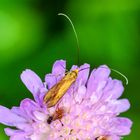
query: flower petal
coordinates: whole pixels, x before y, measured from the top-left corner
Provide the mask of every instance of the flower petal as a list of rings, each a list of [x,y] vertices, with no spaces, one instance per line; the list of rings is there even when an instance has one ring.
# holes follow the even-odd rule
[[[19,108],[21,107],[14,107],[16,106],[12,107],[11,111],[19,116],[26,118],[28,117],[24,114],[24,112]]]
[[[33,114],[39,121],[43,121],[47,120],[47,118],[48,116],[42,112],[38,111],[34,111]]]
[[[26,135],[26,133],[24,131],[21,130],[15,130],[16,129],[6,128],[4,130],[7,136],[14,136],[14,139],[16,135],[23,134],[23,135]],[[24,137],[23,138],[24,138]],[[11,139],[10,139],[11,140]],[[15,139],[14,140],[15,140]]]
[[[78,76],[77,80],[78,78],[78,80],[81,79],[82,80],[82,84],[84,84],[85,85],[87,81],[89,74],[90,65],[89,64],[85,64],[81,66],[80,65]]]
[[[21,123],[26,123],[27,122],[23,117],[19,116],[14,113],[9,109],[5,107],[1,106],[0,107],[0,122],[6,125],[12,126],[16,126]]]
[[[32,100],[27,98],[28,99],[25,99],[21,102],[20,107],[20,108],[28,118],[28,119],[32,120],[36,120],[35,116],[33,114],[34,111],[39,111],[40,109],[38,105],[39,104],[37,104],[33,101]]]
[[[30,123],[28,123],[32,121],[31,120],[22,108],[21,110],[21,107],[12,107],[11,111],[19,116],[20,116],[26,119],[27,121],[27,123],[20,123],[16,125],[17,128],[25,131],[31,131],[32,130],[30,126]]]
[[[110,73],[110,69],[105,65],[102,65],[94,71],[93,78],[94,78],[99,81],[107,80]]]
[[[132,120],[131,122],[129,119],[121,117],[117,117],[119,118],[115,118],[110,122],[111,128],[110,126],[109,130],[111,133],[115,133],[117,135],[128,135],[130,133],[132,124]]]
[[[107,82],[106,87],[104,89],[104,95],[103,96],[104,100],[117,99],[121,96],[124,90],[124,88],[121,81],[117,80],[112,80],[110,77]]]
[[[13,129],[9,128],[5,128],[4,130],[7,136],[11,136],[17,133],[18,130]]]
[[[61,75],[65,73],[66,65],[66,61],[62,60],[58,60],[54,63],[52,71],[52,74],[56,75],[54,74],[58,75],[56,74],[61,74]]]
[[[26,69],[27,70],[23,71],[21,75],[21,79],[22,81],[29,90],[33,95],[36,101],[38,101],[38,97],[40,93],[41,88],[43,88],[43,84],[41,80],[38,76],[38,75],[35,74],[32,70]]]
[[[87,88],[87,96],[90,97],[92,93],[93,94],[94,93],[95,95],[93,96],[98,96],[96,95],[100,93],[99,92],[101,93],[102,89],[105,87],[106,83],[106,82],[108,79],[109,73],[110,75],[110,70],[107,66],[103,65],[104,66],[101,66],[97,69],[95,69],[92,71],[88,81]]]
[[[10,139],[11,140],[29,140],[31,139],[27,138],[26,137],[27,134],[23,131],[19,131],[21,130],[17,131],[17,133],[16,134],[11,136]]]
[[[86,91],[86,87],[85,86],[81,86],[77,89],[79,90],[75,93],[75,97],[74,98],[76,102],[80,104],[84,98],[85,96]]]
[[[79,68],[78,67],[77,65],[73,65],[70,70],[71,71]]]
[[[128,100],[126,99],[122,99],[118,100],[113,100],[108,103],[107,107],[109,112],[112,111],[110,112],[117,113],[117,115],[121,113],[121,112],[125,112],[126,111],[130,108],[130,104]]]
[[[47,74],[45,77],[45,81],[48,89],[49,89],[57,83],[57,76],[52,74]]]
[[[66,62],[63,60],[59,60],[55,62],[52,69],[52,73],[51,74],[47,74],[45,77],[45,81],[48,88],[49,89],[53,86],[61,79],[62,79],[62,78],[65,74]]]

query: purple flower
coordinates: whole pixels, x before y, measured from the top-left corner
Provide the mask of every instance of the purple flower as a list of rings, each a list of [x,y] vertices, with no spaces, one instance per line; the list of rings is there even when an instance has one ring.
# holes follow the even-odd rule
[[[34,101],[27,98],[22,100],[19,107],[13,107],[9,109],[0,105],[0,122],[4,124],[15,128],[5,128],[5,133],[10,136],[10,140],[120,140],[122,136],[129,134],[132,123],[128,118],[118,117],[119,114],[129,109],[130,105],[128,99],[118,99],[122,94],[124,89],[122,83],[118,80],[114,80],[109,76],[110,70],[107,66],[103,65],[98,68],[93,70],[88,79],[89,71],[89,64],[85,64],[79,67],[79,72],[78,77],[75,83],[71,86],[67,92],[57,104],[51,108],[47,108],[47,105],[43,103],[43,98],[47,91],[54,85],[61,80],[61,79],[65,74],[65,61],[61,60],[56,62],[53,66],[52,73],[45,76],[45,82],[42,82],[40,78],[32,71],[27,69],[21,75],[21,79],[30,92],[34,95]],[[70,69],[72,70],[77,68],[77,66],[74,66]]]

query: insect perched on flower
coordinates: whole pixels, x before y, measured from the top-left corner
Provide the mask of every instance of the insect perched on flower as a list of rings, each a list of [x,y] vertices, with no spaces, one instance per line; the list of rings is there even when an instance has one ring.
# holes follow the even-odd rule
[[[44,104],[44,97],[47,91],[49,90],[63,78],[65,74],[65,61],[61,60],[55,62],[53,68],[52,73],[45,76],[45,80],[43,83],[41,80],[34,72],[28,69],[21,74],[21,78],[23,82],[33,95],[35,100],[32,100],[27,98],[22,101],[21,102],[19,107],[13,107],[9,109],[0,105],[0,122],[6,125],[14,127],[15,128],[5,128],[5,133],[9,136],[14,140],[36,140],[67,140],[71,139],[78,140],[87,140],[85,139],[94,140],[101,140],[106,138],[108,140],[120,140],[123,135],[129,135],[132,123],[129,119],[122,117],[117,116],[122,112],[128,110],[130,106],[128,99],[118,99],[122,94],[124,89],[121,81],[109,77],[110,69],[105,65],[93,70],[88,79],[89,71],[89,64],[85,64],[79,67],[79,73],[77,78],[75,82],[69,89],[61,99],[61,101],[54,106],[49,108]],[[78,67],[74,66],[70,70],[76,69]],[[54,75],[59,74],[59,77]]]
[[[47,106],[48,108],[53,106],[56,105],[59,100],[63,97],[66,92],[75,81],[76,81],[79,71],[80,70],[77,69],[73,70],[69,72],[67,72],[67,74],[55,85],[48,91],[47,92],[44,98],[44,103],[47,103]],[[76,37],[77,43],[78,53],[78,57],[77,57],[78,59],[77,63],[79,63],[79,43],[76,31],[72,22],[70,18],[66,15],[62,13],[57,14],[60,15],[64,16],[69,20],[71,24]]]
[[[80,70],[77,69],[75,70],[73,70],[70,72],[59,81],[61,82],[59,82],[52,87],[46,94],[44,97],[44,103],[47,103],[47,107],[51,107],[55,105],[56,105],[57,102],[63,97],[66,92],[74,82],[75,82],[78,75],[78,71]]]
[[[5,133],[9,136],[11,140],[120,140],[122,136],[128,135],[131,130],[132,122],[127,118],[117,116],[121,113],[124,112],[130,108],[129,100],[125,99],[118,99],[122,94],[124,89],[121,81],[114,79],[110,78],[110,68],[104,65],[92,70],[92,71],[89,77],[90,65],[88,64],[84,64],[79,67],[74,65],[66,75],[66,62],[63,60],[59,60],[54,63],[51,74],[46,74],[45,79],[43,82],[33,71],[28,69],[22,72],[21,77],[22,81],[28,89],[34,96],[34,100],[26,98],[27,99],[22,100],[19,107],[13,107],[9,109],[3,106],[0,106],[0,122],[5,125],[10,126],[10,128],[5,128]]]
[[[66,92],[75,81],[76,81],[79,71],[80,70],[77,69],[73,70],[69,72],[67,72],[67,74],[55,85],[48,91],[47,92],[44,98],[44,103],[47,103],[47,106],[48,108],[53,106],[57,104],[59,100],[63,97]],[[79,65],[79,43],[76,31],[74,26],[71,20],[66,14],[60,13],[57,15],[61,15],[66,17],[70,22],[72,26],[73,30],[74,31],[77,42],[77,47],[78,51],[76,52],[78,52],[77,57],[78,55],[77,59],[78,58],[77,62]],[[126,84],[128,83],[127,78],[122,74],[116,70],[112,69],[110,69],[118,73],[123,76],[126,80]]]

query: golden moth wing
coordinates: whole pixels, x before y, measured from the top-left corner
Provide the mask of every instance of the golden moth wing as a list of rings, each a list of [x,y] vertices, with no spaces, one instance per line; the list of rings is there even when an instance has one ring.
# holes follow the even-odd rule
[[[50,99],[48,103],[48,107],[54,106],[64,95],[70,87],[75,80],[63,80],[60,85],[60,86],[57,87],[54,95],[53,98]]]
[[[61,86],[63,82],[63,80],[61,80],[56,84],[55,84],[52,88],[48,90],[44,97],[44,102],[47,103],[50,99],[54,97],[58,90]]]

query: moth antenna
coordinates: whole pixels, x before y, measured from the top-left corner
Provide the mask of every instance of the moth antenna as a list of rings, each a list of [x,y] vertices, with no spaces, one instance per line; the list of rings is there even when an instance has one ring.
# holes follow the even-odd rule
[[[116,70],[111,68],[111,70],[117,73],[123,77],[126,81],[126,85],[128,85],[128,79],[125,75],[120,72]]]
[[[79,42],[78,38],[77,33],[74,26],[72,21],[71,20],[66,14],[62,13],[58,13],[58,15],[66,17],[69,21],[72,27],[76,38],[77,44],[77,63],[79,66],[79,58],[80,54],[79,53],[80,51]]]

